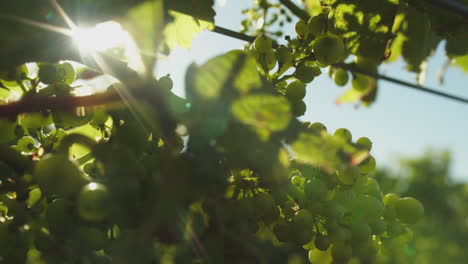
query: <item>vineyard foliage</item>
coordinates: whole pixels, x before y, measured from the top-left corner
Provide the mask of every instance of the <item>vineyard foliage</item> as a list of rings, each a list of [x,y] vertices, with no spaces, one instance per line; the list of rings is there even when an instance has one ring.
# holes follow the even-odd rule
[[[0,52],[0,172],[0,263],[307,263],[392,263],[394,252],[405,252],[412,237],[411,227],[424,217],[424,206],[415,198],[383,193],[377,180],[372,175],[377,163],[371,154],[372,141],[365,137],[355,139],[346,127],[331,132],[321,123],[299,121],[307,108],[304,98],[315,78],[327,71],[338,86],[350,85],[339,101],[368,105],[376,101],[377,81],[364,74],[353,73],[354,68],[377,74],[379,65],[403,57],[410,71],[422,73],[424,63],[444,39],[447,53],[453,64],[467,69],[466,18],[417,0],[305,1],[299,7],[287,0],[271,3],[263,0],[253,1],[252,8],[244,11],[243,32],[254,36],[243,50],[234,50],[211,59],[202,65],[188,66],[185,83],[186,99],[171,93],[173,84],[170,75],[154,79],[155,54],[167,54],[176,46],[188,48],[193,38],[202,30],[221,31],[215,25],[214,0],[103,0],[99,1],[83,0],[18,0],[0,2],[0,30],[3,34]],[[66,17],[83,28],[114,19],[132,35],[139,49],[142,67],[135,70],[119,48],[84,52],[75,46],[73,35],[78,32]],[[117,81],[97,94],[81,97],[77,94],[84,81],[104,74],[112,76]],[[295,33],[283,37],[282,25],[295,22]],[[246,36],[224,32],[232,37]],[[407,261],[417,259],[412,254]]]

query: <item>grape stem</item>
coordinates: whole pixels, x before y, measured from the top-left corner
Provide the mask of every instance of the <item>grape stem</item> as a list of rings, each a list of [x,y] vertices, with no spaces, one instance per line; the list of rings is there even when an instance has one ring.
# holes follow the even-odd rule
[[[459,102],[468,103],[468,99],[445,93],[437,91],[435,89],[416,84],[411,83],[376,73],[374,73],[361,69],[357,67],[353,64],[348,64],[340,63],[332,65],[333,67],[342,68],[348,70],[352,72],[361,74],[377,79],[383,80],[394,83],[423,92],[424,92],[436,95],[449,99]]]

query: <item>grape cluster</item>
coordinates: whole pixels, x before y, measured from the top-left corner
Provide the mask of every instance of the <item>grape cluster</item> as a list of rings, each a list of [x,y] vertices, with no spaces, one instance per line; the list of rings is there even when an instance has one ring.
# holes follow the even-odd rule
[[[280,69],[297,67],[289,82],[270,76],[277,86],[265,85],[252,92],[254,96],[234,90],[234,85],[226,84],[218,100],[204,100],[193,95],[192,107],[176,116],[178,125],[170,135],[165,134],[154,101],[141,99],[136,108],[85,108],[83,113],[49,110],[0,120],[0,169],[3,176],[0,186],[0,263],[233,263],[288,263],[295,262],[346,263],[350,262],[373,263],[380,256],[405,246],[412,234],[410,229],[424,214],[423,205],[413,198],[382,193],[378,183],[371,177],[377,163],[370,153],[373,143],[365,137],[353,141],[350,130],[342,128],[329,135],[324,124],[303,122],[290,117],[303,115],[305,107],[306,84],[321,73],[320,67],[337,59],[336,53],[324,54],[308,62],[301,59],[306,49],[321,52],[329,46],[341,48],[340,40],[315,24],[312,31],[322,34],[300,51],[284,46],[273,49],[274,43],[266,36],[257,37],[251,50],[256,57],[261,72],[268,75],[279,61]],[[21,81],[26,89],[24,96],[59,97],[73,92],[74,73],[66,63],[39,64],[38,76]],[[245,117],[222,111],[215,113],[224,123],[210,127],[205,113],[213,113],[212,109],[227,109],[246,97],[252,100],[240,105],[254,115],[245,122]],[[143,89],[149,94],[160,88],[163,101],[174,103],[172,79],[167,75],[157,80],[150,80]],[[266,98],[284,106],[280,113],[287,122],[276,124],[269,108]],[[310,36],[309,23],[301,22],[297,29],[301,41]],[[267,140],[257,131],[270,129]],[[196,111],[201,111],[205,118],[196,119]],[[302,155],[300,145],[307,151],[306,158]],[[336,69],[335,75],[347,76]],[[196,69],[200,74],[204,66]],[[238,51],[239,56],[249,56]]]

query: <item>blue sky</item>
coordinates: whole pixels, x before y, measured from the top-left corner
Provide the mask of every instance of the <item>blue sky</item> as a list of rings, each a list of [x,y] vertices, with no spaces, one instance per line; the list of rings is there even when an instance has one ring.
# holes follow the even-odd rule
[[[362,136],[368,136],[374,143],[372,153],[376,158],[379,165],[386,166],[398,171],[397,159],[401,157],[413,157],[421,155],[429,148],[442,150],[446,149],[451,151],[453,155],[452,175],[459,180],[468,180],[468,105],[459,103],[383,81],[379,81],[379,90],[377,102],[370,107],[356,108],[352,105],[335,105],[335,101],[347,88],[337,87],[328,77],[325,73],[308,85],[305,101],[307,105],[307,113],[300,119],[313,122],[318,121],[326,125],[330,133],[341,127],[346,127],[352,132],[354,140]],[[177,49],[165,60],[159,60],[157,71],[158,77],[170,73],[174,81],[174,92],[183,96],[185,70],[190,63],[202,64],[210,58],[233,49],[242,48],[244,42],[211,32],[203,32],[196,37],[190,50]],[[425,84],[438,90],[468,98],[468,75],[457,68],[450,68],[445,75],[445,82],[442,86],[436,83],[435,77],[444,61],[443,45],[440,45],[435,55],[429,62],[429,69]],[[228,0],[224,6],[217,5],[216,24],[234,30],[238,30],[242,19],[241,10],[249,6],[251,1]],[[381,73],[411,82],[415,82],[415,76],[405,71],[405,63],[400,60],[394,63],[380,67]]]

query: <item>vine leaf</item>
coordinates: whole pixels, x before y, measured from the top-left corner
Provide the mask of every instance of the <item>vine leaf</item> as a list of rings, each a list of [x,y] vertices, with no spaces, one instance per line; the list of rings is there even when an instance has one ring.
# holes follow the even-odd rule
[[[203,30],[210,30],[214,28],[214,23],[207,21],[197,19],[189,15],[182,13],[174,11],[169,11],[170,15],[173,16],[174,20],[172,23],[168,24],[164,32],[165,38],[166,43],[170,50],[172,50],[178,46],[186,49],[190,48],[191,43],[195,36]]]

